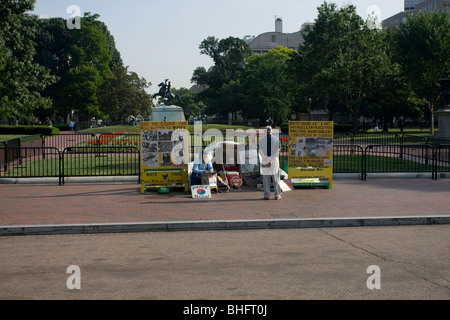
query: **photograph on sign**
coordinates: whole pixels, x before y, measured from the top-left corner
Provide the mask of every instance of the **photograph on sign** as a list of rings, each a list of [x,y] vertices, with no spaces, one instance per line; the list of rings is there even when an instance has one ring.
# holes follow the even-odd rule
[[[172,123],[166,122],[162,123],[156,122],[143,122],[141,126],[142,144],[141,142],[142,164],[145,168],[152,169],[159,168],[163,169],[184,166],[187,164],[186,142],[187,128],[183,127],[184,123]]]

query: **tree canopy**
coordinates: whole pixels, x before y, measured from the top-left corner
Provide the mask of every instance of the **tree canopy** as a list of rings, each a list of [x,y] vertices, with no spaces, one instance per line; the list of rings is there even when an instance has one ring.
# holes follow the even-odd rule
[[[247,118],[255,117],[262,118],[271,117],[279,123],[316,109],[324,109],[329,115],[329,120],[333,120],[333,115],[340,111],[350,116],[355,133],[359,129],[361,120],[365,123],[366,119],[382,125],[384,130],[388,130],[388,126],[394,119],[411,117],[417,120],[432,115],[437,106],[441,105],[439,79],[449,77],[450,51],[449,12],[427,12],[408,17],[407,22],[397,29],[381,30],[371,16],[365,20],[357,14],[356,7],[350,4],[339,7],[334,3],[324,2],[319,8],[314,24],[302,31],[304,42],[300,43],[298,51],[279,47],[269,50],[267,54],[250,56],[247,44],[232,37],[220,40],[214,37],[208,37],[200,45],[200,53],[211,57],[215,65],[208,70],[200,66],[194,71],[191,81],[207,87],[197,97],[205,104],[207,113],[224,115],[239,112]]]
[[[38,108],[47,109],[51,107],[51,100],[41,96],[41,92],[49,85],[56,81],[56,77],[50,75],[50,70],[32,60],[35,52],[33,39],[35,35],[37,24],[37,18],[24,13],[34,9],[34,0],[23,0],[21,1],[0,1],[0,114],[0,118],[22,117],[31,121],[34,115],[34,110]]]

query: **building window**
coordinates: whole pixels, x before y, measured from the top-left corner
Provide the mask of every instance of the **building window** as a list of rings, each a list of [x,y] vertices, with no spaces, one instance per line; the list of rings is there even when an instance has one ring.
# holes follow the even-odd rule
[[[276,35],[272,35],[272,42],[276,42]]]

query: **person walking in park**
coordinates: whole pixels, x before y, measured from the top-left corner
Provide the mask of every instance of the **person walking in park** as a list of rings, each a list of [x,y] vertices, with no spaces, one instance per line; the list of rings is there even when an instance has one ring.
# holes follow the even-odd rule
[[[282,193],[280,182],[280,172],[279,155],[281,148],[281,144],[279,140],[278,135],[272,135],[272,131],[273,131],[271,126],[267,126],[266,129],[267,135],[260,140],[259,147],[259,152],[261,168],[261,174],[263,179],[264,199],[266,200],[270,200],[271,188],[272,183],[273,183],[275,199],[280,201]]]
[[[74,130],[74,122],[71,120],[69,123],[69,129],[72,133]]]
[[[398,127],[399,127],[401,132],[403,132],[404,123],[404,119],[403,116],[400,116],[399,120],[398,121]]]

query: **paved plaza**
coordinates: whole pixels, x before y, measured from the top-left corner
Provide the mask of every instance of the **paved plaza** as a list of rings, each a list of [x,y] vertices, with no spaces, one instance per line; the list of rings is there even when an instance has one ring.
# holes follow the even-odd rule
[[[182,190],[173,190],[166,195],[151,191],[144,194],[140,193],[140,186],[137,182],[66,183],[63,187],[56,184],[0,184],[0,201],[1,205],[0,226],[3,235],[14,229],[23,226],[90,226],[113,224],[116,232],[127,226],[160,223],[172,223],[177,224],[199,222],[209,222],[248,223],[255,222],[264,223],[268,226],[284,222],[295,223],[314,220],[325,220],[332,226],[331,222],[352,219],[360,225],[370,225],[366,222],[371,219],[393,219],[390,224],[403,219],[413,219],[412,224],[436,223],[431,218],[439,218],[440,223],[448,223],[450,216],[450,179],[433,180],[428,178],[415,179],[374,179],[363,181],[356,179],[334,179],[333,189],[297,189],[284,193],[281,201],[271,200],[263,200],[263,193],[254,187],[244,187],[241,191],[232,190],[228,193],[213,194],[211,199],[194,199]]]

